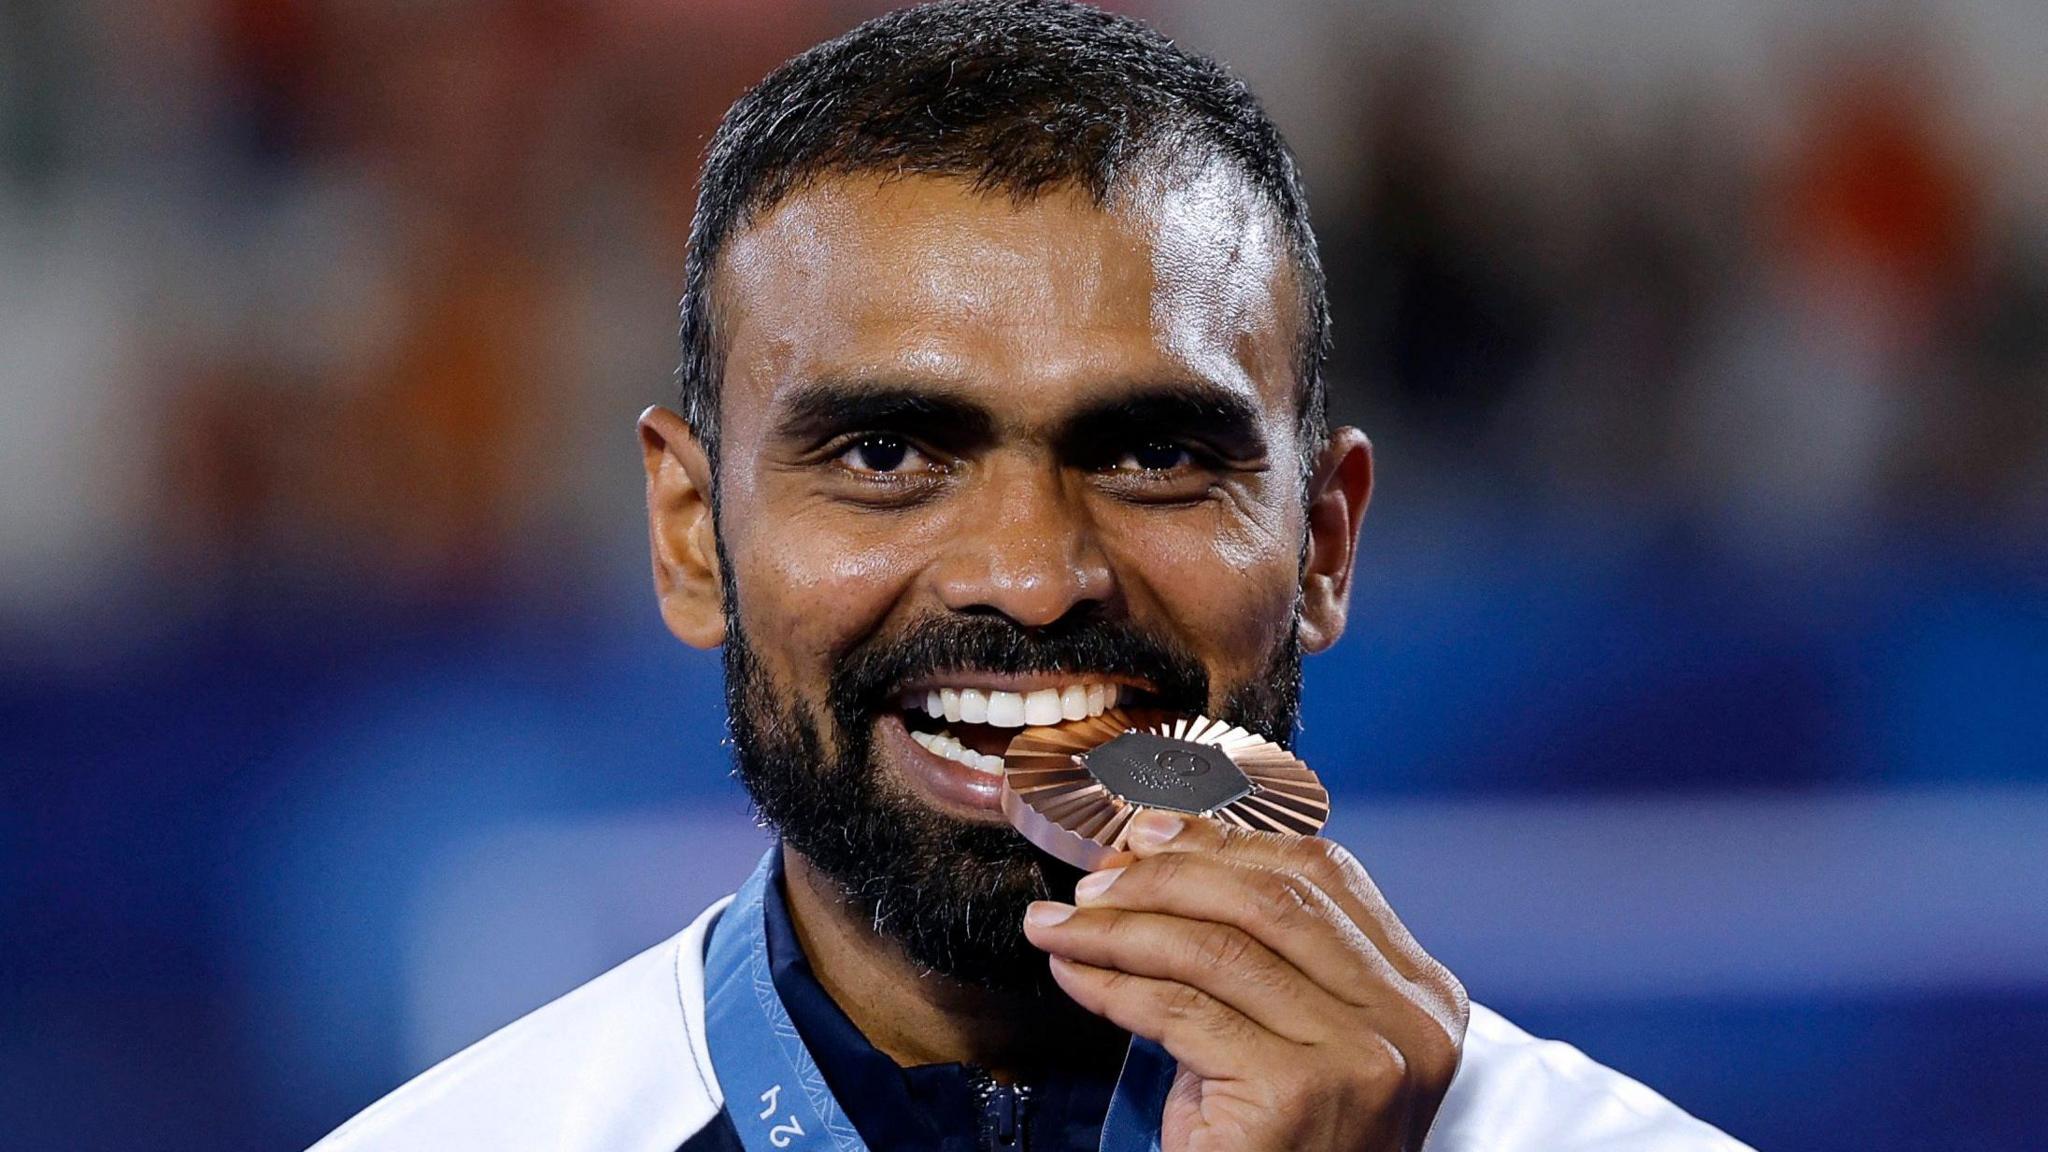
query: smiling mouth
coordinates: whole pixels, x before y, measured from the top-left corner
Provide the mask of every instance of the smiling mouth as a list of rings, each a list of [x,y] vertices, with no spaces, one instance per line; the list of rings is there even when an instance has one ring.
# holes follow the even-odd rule
[[[1081,678],[1026,692],[964,686],[953,686],[908,692],[902,699],[903,721],[912,738],[934,755],[957,762],[975,771],[997,777],[1004,773],[1003,754],[1017,733],[1027,727],[1047,726],[1096,716],[1121,704],[1127,708],[1146,694],[1142,690],[1105,680]]]

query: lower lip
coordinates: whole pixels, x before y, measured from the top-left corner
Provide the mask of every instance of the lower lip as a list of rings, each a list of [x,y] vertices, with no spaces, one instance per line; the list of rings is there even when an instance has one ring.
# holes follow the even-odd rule
[[[906,784],[923,799],[937,807],[972,817],[994,817],[995,821],[1001,821],[1001,776],[979,771],[930,751],[915,741],[899,716],[887,715],[877,721],[879,744],[894,763]]]

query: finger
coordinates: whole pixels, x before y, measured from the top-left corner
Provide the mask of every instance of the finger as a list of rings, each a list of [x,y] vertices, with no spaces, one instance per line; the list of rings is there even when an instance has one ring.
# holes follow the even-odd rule
[[[1107,909],[1075,910],[1066,905],[1045,902],[1034,904],[1024,923],[1028,939],[1052,954],[1099,968],[1176,982],[1201,990],[1268,1031],[1300,1043],[1316,1043],[1364,1016],[1354,1006],[1344,1003],[1256,939],[1233,925],[1152,913]]]
[[[1297,873],[1252,865],[1217,856],[1175,852],[1163,854],[1085,876],[1076,886],[1075,903],[1085,909],[1103,908],[1152,913],[1234,926],[1259,942],[1339,1000],[1362,1007],[1385,1002],[1388,987],[1406,988],[1407,980],[1380,948],[1326,892]]]
[[[1050,957],[1051,972],[1063,991],[1081,1007],[1134,1034],[1156,1041],[1186,1069],[1206,1079],[1247,1079],[1301,1052],[1300,1046],[1277,1036],[1202,990],[1176,982],[1093,966],[1058,956]]]
[[[1239,828],[1217,821],[1161,810],[1148,810],[1135,816],[1127,842],[1134,857],[1145,859],[1172,853],[1203,854],[1292,873],[1304,877],[1327,894],[1375,942],[1401,972],[1414,977],[1436,966],[1399,920],[1366,870],[1347,849],[1331,840]]]

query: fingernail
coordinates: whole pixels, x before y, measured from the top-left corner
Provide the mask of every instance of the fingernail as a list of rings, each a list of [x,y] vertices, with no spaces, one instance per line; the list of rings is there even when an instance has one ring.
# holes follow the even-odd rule
[[[1047,927],[1060,924],[1072,916],[1077,909],[1073,906],[1057,902],[1042,901],[1032,903],[1027,909],[1025,920],[1033,926]]]
[[[1076,882],[1075,893],[1077,903],[1094,901],[1107,891],[1125,869],[1120,867],[1088,874]]]
[[[1158,810],[1149,810],[1137,814],[1132,821],[1128,842],[1136,847],[1155,848],[1165,845],[1178,836],[1185,826],[1185,819],[1180,814]]]

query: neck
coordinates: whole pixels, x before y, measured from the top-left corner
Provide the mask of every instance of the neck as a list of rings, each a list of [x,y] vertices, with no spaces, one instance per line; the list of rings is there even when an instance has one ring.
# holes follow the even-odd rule
[[[795,931],[815,978],[870,1043],[901,1066],[958,1062],[987,1068],[1000,1079],[1030,1078],[1033,1069],[1101,1062],[1111,1069],[1121,1056],[1127,1035],[1055,993],[1051,998],[994,992],[919,969],[894,942],[878,934],[833,882],[785,844],[783,854],[786,898]]]

